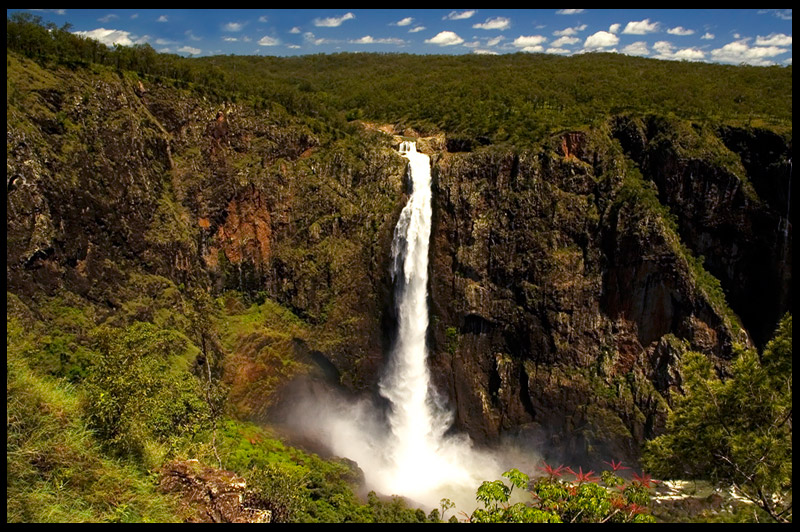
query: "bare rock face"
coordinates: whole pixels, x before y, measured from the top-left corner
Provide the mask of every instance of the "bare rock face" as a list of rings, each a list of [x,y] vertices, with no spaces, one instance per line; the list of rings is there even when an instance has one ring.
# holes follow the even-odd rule
[[[244,503],[247,491],[246,481],[232,472],[204,466],[195,460],[169,462],[162,467],[159,480],[160,489],[166,493],[175,493],[179,495],[193,517],[189,518],[187,522],[224,523],[267,523],[271,521],[271,510],[246,507]]]

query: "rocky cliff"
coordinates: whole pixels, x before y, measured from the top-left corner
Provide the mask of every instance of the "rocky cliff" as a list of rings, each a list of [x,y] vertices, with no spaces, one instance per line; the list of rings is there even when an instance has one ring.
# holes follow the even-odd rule
[[[636,456],[639,443],[662,429],[670,395],[680,385],[679,358],[688,348],[708,354],[723,373],[736,343],[761,345],[783,312],[791,308],[791,140],[765,130],[704,127],[674,118],[616,116],[596,128],[553,135],[536,148],[521,150],[437,136],[419,144],[433,155],[434,221],[431,250],[431,362],[435,380],[456,409],[456,427],[487,443],[509,434],[570,454],[603,450],[610,457]],[[303,358],[337,384],[355,391],[375,390],[393,331],[392,291],[388,268],[392,230],[404,200],[404,160],[394,152],[393,136],[355,122],[331,125],[320,118],[291,115],[277,104],[212,101],[185,89],[108,70],[48,70],[10,54],[7,120],[7,288],[33,307],[40,298],[67,291],[97,309],[95,321],[155,319],[157,295],[145,298],[140,279],[156,277],[175,287],[174,298],[197,312],[195,290],[213,297],[229,290],[277,302],[302,321],[306,330],[297,342],[253,339],[250,350],[231,354],[217,341],[219,356],[254,363],[254,374],[238,372],[235,382],[255,381],[271,371],[260,350],[266,345],[287,345],[287,357]],[[219,379],[235,369],[218,364]],[[185,326],[204,345],[207,335]]]

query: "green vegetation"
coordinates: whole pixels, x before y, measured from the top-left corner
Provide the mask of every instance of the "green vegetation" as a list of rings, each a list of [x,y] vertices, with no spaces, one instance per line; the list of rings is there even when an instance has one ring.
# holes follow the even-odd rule
[[[428,133],[444,131],[468,145],[507,144],[479,148],[480,163],[496,168],[511,146],[528,160],[563,163],[542,138],[568,128],[600,132],[611,113],[670,115],[676,127],[656,141],[677,145],[681,156],[705,157],[746,181],[740,162],[706,128],[695,134],[684,118],[703,123],[759,124],[791,132],[791,67],[740,67],[659,61],[611,54],[589,54],[568,58],[531,53],[497,57],[348,54],[286,58],[233,56],[190,59],[155,52],[149,45],[110,48],[20,12],[7,18],[7,92],[8,152],[31,171],[9,177],[37,190],[33,235],[10,226],[26,216],[9,216],[8,248],[45,256],[59,246],[45,267],[24,272],[7,298],[7,521],[173,522],[187,518],[178,500],[157,490],[158,468],[171,459],[196,459],[247,478],[253,505],[270,509],[278,522],[441,522],[453,505],[446,500],[428,515],[398,497],[358,496],[360,473],[348,460],[326,459],[283,443],[265,428],[248,422],[264,414],[281,382],[311,369],[301,353],[316,349],[337,362],[343,384],[362,388],[361,364],[374,371],[380,301],[379,294],[404,165],[384,136],[364,129],[353,120],[382,121]],[[675,405],[668,434],[648,445],[647,466],[664,476],[697,477],[733,483],[774,520],[791,520],[791,316],[761,356],[744,350],[721,381],[703,356],[686,354],[685,395]],[[558,189],[555,169],[536,167],[525,174],[530,183],[491,189],[518,204],[519,218],[559,243],[529,242],[526,232],[492,227],[491,238],[509,246],[517,264],[497,267],[530,280],[525,296],[531,308],[548,306],[535,269],[583,270],[587,245],[576,245],[574,235],[602,225],[609,196],[612,209],[631,208],[636,229],[668,237],[712,306],[739,327],[719,283],[680,241],[675,218],[636,166],[616,167],[624,159],[617,145],[599,184],[622,183],[605,198]],[[571,483],[553,469],[535,482],[515,469],[479,488],[471,522],[650,522],[648,476],[629,482],[609,471],[599,480],[580,469]],[[559,383],[575,382],[599,396],[586,410],[585,439],[633,438],[615,411],[644,416],[633,397],[666,411],[666,404],[640,371],[602,379],[594,373],[559,369],[552,373]],[[195,268],[229,207],[247,189],[259,198],[239,210],[261,209],[274,220],[265,244],[274,276],[267,292],[266,273],[215,248],[216,270]],[[236,127],[222,163],[194,129],[217,103],[233,104]],[[444,326],[445,350],[455,355],[462,342],[457,328]],[[132,97],[142,79],[148,83],[150,109]],[[546,210],[565,224],[561,236],[544,226]],[[510,504],[513,489],[533,492],[534,502]],[[569,161],[570,172],[592,170],[587,162]],[[537,205],[545,190],[556,199],[550,208]],[[613,355],[610,350],[598,363],[601,373]],[[130,157],[128,143],[142,153]]]
[[[753,350],[741,349],[730,370],[731,376],[723,380],[717,375],[708,359],[700,353],[686,353],[683,366],[685,395],[677,399],[668,421],[667,433],[646,444],[644,461],[653,471],[668,478],[706,478],[712,481],[735,486],[742,495],[757,506],[774,521],[791,522],[792,510],[792,318],[789,313],[782,319],[773,339],[769,342],[760,356]]]
[[[616,54],[592,53],[568,57],[545,54],[510,54],[498,56],[416,56],[404,54],[341,54],[292,57],[219,56],[190,59],[156,52],[148,45],[109,48],[60,28],[42,26],[40,18],[15,12],[7,21],[7,48],[42,62],[53,61],[71,66],[99,63],[158,80],[171,79],[179,87],[191,87],[207,96],[235,101],[246,99],[258,108],[276,102],[293,114],[317,117],[338,130],[355,117],[399,124],[425,131],[443,130],[455,136],[524,145],[556,130],[602,123],[610,113],[667,114],[699,121],[757,124],[791,130],[792,67],[755,67],[653,60]]]
[[[584,473],[580,467],[578,472],[562,466],[554,468],[546,464],[542,469],[548,474],[531,483],[530,477],[516,469],[507,470],[502,476],[510,480],[510,486],[501,480],[485,481],[476,491],[476,499],[485,506],[475,510],[469,517],[469,522],[481,523],[643,523],[655,521],[648,508],[650,500],[650,490],[655,482],[646,474],[634,475],[634,480],[629,482],[616,473],[622,469],[630,469],[612,461],[610,470],[603,472],[600,479],[591,471]],[[514,487],[530,492],[532,502],[510,503]],[[560,477],[568,473],[574,477],[574,481],[566,481]]]

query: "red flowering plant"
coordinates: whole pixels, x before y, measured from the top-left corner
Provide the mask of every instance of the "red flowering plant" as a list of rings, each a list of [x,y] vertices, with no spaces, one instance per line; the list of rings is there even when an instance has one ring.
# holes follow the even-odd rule
[[[611,470],[603,471],[599,478],[592,470],[584,472],[581,466],[576,473],[572,468],[562,466],[554,467],[544,462],[538,469],[546,474],[533,481],[525,474],[515,469],[502,474],[513,484],[509,489],[502,480],[484,482],[478,490],[476,499],[484,504],[484,508],[475,510],[466,520],[474,522],[655,522],[648,507],[650,500],[650,491],[655,482],[647,473],[634,474],[632,482],[616,474],[628,468],[612,460],[609,464]],[[510,495],[514,487],[527,490],[531,496],[531,501],[511,504]],[[572,475],[572,479],[566,479],[565,474]]]

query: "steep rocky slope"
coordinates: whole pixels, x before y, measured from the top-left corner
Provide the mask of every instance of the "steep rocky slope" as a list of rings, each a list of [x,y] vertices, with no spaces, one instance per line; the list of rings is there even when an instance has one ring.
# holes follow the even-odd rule
[[[761,344],[781,314],[791,307],[790,139],[760,130],[702,128],[678,119],[619,116],[598,128],[545,138],[538,149],[486,146],[458,153],[480,143],[447,141],[442,135],[419,145],[434,156],[434,224],[431,249],[431,364],[436,382],[456,407],[456,427],[487,443],[510,434],[568,454],[602,450],[617,458],[637,456],[639,443],[663,428],[670,392],[680,385],[679,360],[686,348],[707,353],[723,372],[736,342]],[[168,292],[190,318],[170,318],[200,346],[237,365],[217,363],[214,376],[233,387],[231,397],[248,397],[234,409],[242,417],[262,416],[272,398],[265,388],[248,385],[270,377],[294,375],[279,358],[302,360],[330,381],[355,391],[374,391],[391,340],[393,325],[392,293],[388,267],[392,231],[403,202],[405,161],[395,153],[392,136],[354,122],[332,126],[317,118],[291,115],[278,105],[213,102],[187,90],[102,68],[48,70],[9,54],[7,114],[7,288],[35,311],[40,299],[67,292],[94,309],[95,322],[167,319],[158,305]],[[259,301],[269,299],[292,312],[297,325],[224,342],[210,322],[198,322],[200,294],[216,296],[229,289]],[[265,360],[266,348],[282,354]]]

